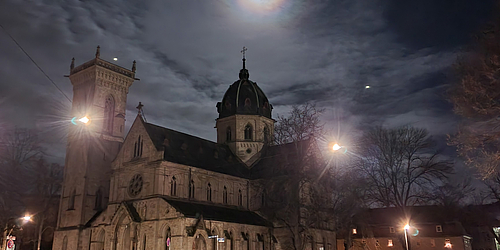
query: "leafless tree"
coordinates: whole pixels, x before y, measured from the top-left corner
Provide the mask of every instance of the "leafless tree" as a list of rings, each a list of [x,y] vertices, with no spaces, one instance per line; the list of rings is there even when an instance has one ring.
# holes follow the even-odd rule
[[[468,49],[457,61],[455,65],[457,76],[449,91],[449,98],[454,107],[454,112],[463,118],[457,133],[449,137],[450,144],[456,146],[459,154],[468,166],[477,169],[481,176],[490,186],[495,193],[500,187],[495,180],[500,174],[500,70],[500,16],[497,15],[482,32],[475,37],[475,44]]]
[[[274,143],[278,145],[293,142],[300,142],[308,138],[313,137],[318,135],[322,135],[324,126],[320,118],[324,109],[315,107],[317,106],[312,103],[307,103],[300,106],[293,106],[292,109],[287,116],[278,115],[276,124],[274,130]]]
[[[358,160],[357,167],[361,174],[365,177],[369,187],[367,196],[380,206],[388,207],[393,206],[402,208],[424,202],[428,195],[430,189],[436,186],[450,174],[453,172],[453,167],[449,162],[441,160],[438,154],[432,152],[432,144],[430,139],[426,130],[407,126],[399,128],[391,129],[381,127],[377,127],[367,132],[362,140],[361,146],[361,150],[363,157]]]

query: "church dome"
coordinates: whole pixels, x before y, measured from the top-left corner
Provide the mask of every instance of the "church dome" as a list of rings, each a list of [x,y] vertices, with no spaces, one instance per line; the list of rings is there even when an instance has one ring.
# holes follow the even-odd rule
[[[240,70],[239,79],[232,84],[226,92],[221,102],[217,102],[217,110],[219,114],[219,119],[237,114],[252,115],[259,115],[271,118],[272,105],[270,105],[268,99],[264,93],[255,82],[249,80],[249,73],[247,69],[245,69],[245,59],[243,59],[243,69]]]

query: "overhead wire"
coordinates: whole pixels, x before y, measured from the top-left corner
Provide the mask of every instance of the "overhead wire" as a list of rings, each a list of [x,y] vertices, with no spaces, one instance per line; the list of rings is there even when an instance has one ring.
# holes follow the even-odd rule
[[[43,74],[54,86],[70,103],[72,103],[71,99],[60,89],[57,85],[36,62],[28,53],[17,41],[5,28],[1,23],[0,26],[4,31],[14,42],[21,50],[31,61]]]

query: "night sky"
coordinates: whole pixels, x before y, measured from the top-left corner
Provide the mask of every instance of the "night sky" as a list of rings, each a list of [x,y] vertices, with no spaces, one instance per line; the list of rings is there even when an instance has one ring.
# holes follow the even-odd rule
[[[72,56],[78,65],[93,58],[97,44],[101,46],[101,58],[112,62],[116,56],[118,65],[131,68],[133,59],[137,61],[137,80],[130,89],[127,106],[127,128],[137,114],[136,106],[140,100],[145,105],[144,112],[149,122],[215,141],[216,103],[221,100],[229,85],[235,81],[242,66],[240,49],[245,45],[248,49],[246,57],[251,80],[256,81],[266,94],[274,108],[273,116],[286,114],[292,106],[310,101],[325,109],[323,118],[328,128],[341,127],[342,133],[352,134],[373,125],[397,126],[412,125],[429,129],[441,146],[446,144],[445,135],[454,131],[458,120],[452,113],[452,106],[446,101],[445,91],[452,78],[451,67],[461,50],[472,42],[472,35],[484,25],[494,8],[493,0],[330,0],[210,0],[104,1],[40,0],[28,1],[0,0],[0,55],[0,130],[14,126],[36,128],[42,131],[50,157],[63,162],[70,104],[19,48],[5,31],[10,33],[66,95],[72,97],[72,86],[67,76]]]

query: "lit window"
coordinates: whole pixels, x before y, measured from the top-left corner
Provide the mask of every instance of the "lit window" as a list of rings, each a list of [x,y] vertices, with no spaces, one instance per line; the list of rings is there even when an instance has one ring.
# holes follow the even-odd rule
[[[388,247],[392,247],[393,246],[393,242],[392,239],[389,239],[388,242]]]
[[[390,227],[389,230],[390,228],[390,233],[395,233],[395,231],[394,227]]]
[[[445,246],[443,247],[451,249],[452,247],[452,245],[450,239],[445,239]]]
[[[357,229],[353,228],[352,230],[352,234],[357,234]]]
[[[442,226],[441,225],[437,225],[436,228],[436,232],[442,232]]]

